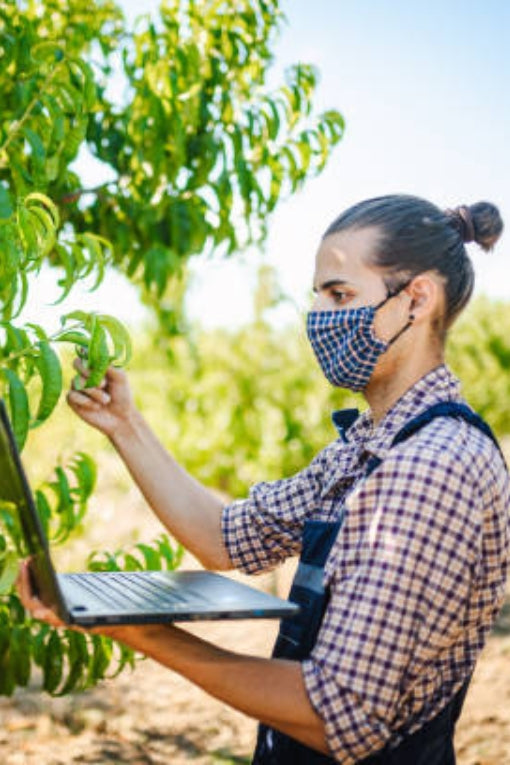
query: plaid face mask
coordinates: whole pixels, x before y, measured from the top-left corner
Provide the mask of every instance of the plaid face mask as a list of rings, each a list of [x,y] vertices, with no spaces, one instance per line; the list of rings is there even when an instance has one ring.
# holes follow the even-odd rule
[[[328,381],[335,386],[357,391],[364,390],[370,379],[378,359],[399,336],[412,324],[411,319],[388,343],[376,337],[373,327],[376,311],[398,292],[392,292],[382,302],[375,306],[367,306],[354,309],[345,309],[334,311],[310,311],[307,317],[307,334],[313,350],[324,374]]]

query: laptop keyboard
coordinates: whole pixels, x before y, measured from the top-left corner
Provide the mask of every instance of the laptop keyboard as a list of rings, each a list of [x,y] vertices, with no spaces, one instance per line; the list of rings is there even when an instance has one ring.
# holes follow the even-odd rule
[[[108,606],[112,605],[123,608],[132,608],[133,606],[143,608],[152,607],[161,608],[170,607],[180,604],[189,603],[189,599],[177,594],[175,590],[170,584],[166,585],[162,581],[154,582],[148,577],[143,577],[127,572],[108,573],[107,577],[83,574],[68,574],[66,578],[93,595],[102,602]]]

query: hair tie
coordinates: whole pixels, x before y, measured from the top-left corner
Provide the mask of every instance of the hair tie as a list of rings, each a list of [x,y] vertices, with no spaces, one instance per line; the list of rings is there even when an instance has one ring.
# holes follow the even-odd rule
[[[458,214],[461,219],[463,224],[462,229],[462,234],[464,242],[467,243],[471,242],[475,240],[475,229],[473,219],[470,210],[467,206],[460,206],[457,210]]]
[[[475,229],[472,215],[469,207],[463,205],[456,208],[446,210],[445,213],[449,217],[451,222],[460,235],[464,243],[475,241]]]

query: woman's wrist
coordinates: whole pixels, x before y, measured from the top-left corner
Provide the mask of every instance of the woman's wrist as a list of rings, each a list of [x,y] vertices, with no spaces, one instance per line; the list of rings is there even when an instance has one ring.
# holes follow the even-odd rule
[[[107,434],[110,441],[117,451],[122,451],[124,445],[134,442],[132,440],[139,437],[146,424],[140,412],[135,407],[131,407],[119,420],[111,432]]]

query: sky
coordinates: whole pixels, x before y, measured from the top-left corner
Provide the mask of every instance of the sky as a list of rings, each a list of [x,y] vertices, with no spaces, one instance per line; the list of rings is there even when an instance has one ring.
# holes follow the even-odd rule
[[[253,290],[258,266],[263,262],[274,266],[284,290],[301,309],[306,311],[312,280],[314,255],[324,229],[345,207],[362,199],[387,193],[413,193],[446,208],[487,199],[497,204],[510,230],[510,153],[508,146],[510,131],[510,3],[506,0],[426,0],[283,0],[282,6],[287,19],[276,47],[270,82],[279,83],[287,66],[300,61],[314,64],[321,74],[315,100],[317,110],[337,108],[346,120],[346,132],[323,173],[307,183],[301,191],[277,207],[270,220],[268,239],[262,253],[252,251],[231,260],[194,258],[192,268],[193,278],[188,300],[189,314],[207,326],[232,326],[250,320]],[[507,229],[494,251],[486,255],[473,244],[468,248],[475,264],[477,293],[510,300],[510,234]],[[105,310],[115,293],[116,314],[131,324],[143,320],[143,310],[134,309],[133,290],[119,277],[112,277],[91,297],[82,297],[89,309]],[[120,0],[128,18],[134,19],[141,9],[138,0]],[[144,13],[157,7],[157,0],[144,0]],[[295,308],[283,309],[279,319],[285,322]],[[74,293],[71,301],[73,308],[81,297]]]

